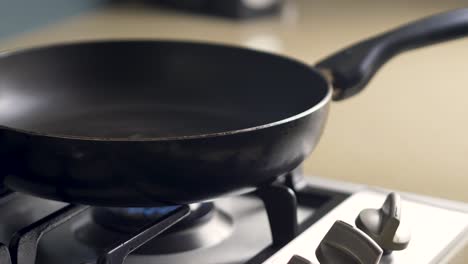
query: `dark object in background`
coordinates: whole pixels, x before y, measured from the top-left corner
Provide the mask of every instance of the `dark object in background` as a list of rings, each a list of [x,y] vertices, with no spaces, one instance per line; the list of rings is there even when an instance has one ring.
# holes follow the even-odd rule
[[[235,47],[202,43],[141,40],[114,41],[65,44],[6,53],[0,58],[0,108],[0,172],[7,187],[47,198],[77,203],[107,206],[144,207],[184,204],[213,199],[223,195],[244,193],[269,183],[300,165],[318,143],[326,120],[333,85],[334,99],[344,99],[361,91],[379,68],[392,57],[404,51],[468,35],[468,9],[461,9],[420,20],[360,42],[337,53],[318,63],[317,68],[281,56]]]
[[[232,18],[238,19],[258,17],[268,15],[275,14],[279,12],[284,1],[285,0],[155,0],[160,4],[174,8],[181,9],[186,11],[195,12]]]

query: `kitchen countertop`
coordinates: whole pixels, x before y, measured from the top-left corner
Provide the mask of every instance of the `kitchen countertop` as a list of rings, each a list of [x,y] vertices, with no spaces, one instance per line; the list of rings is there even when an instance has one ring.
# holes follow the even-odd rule
[[[468,39],[463,39],[404,54],[386,64],[371,82],[365,91],[352,99],[333,104],[328,124],[321,142],[316,150],[304,164],[306,173],[324,177],[378,186],[468,202],[468,108],[466,103],[468,99]],[[463,1],[378,1],[327,1],[304,0],[289,2],[281,16],[241,22],[134,5],[113,7],[85,13],[31,32],[0,40],[0,50],[65,41],[118,38],[163,38],[204,40],[241,45],[288,55],[312,64],[321,58],[351,43],[405,22],[434,13],[466,5]],[[453,263],[464,263],[468,253],[466,247]]]
[[[330,178],[385,187],[468,202],[468,108],[466,103],[468,99],[468,39],[463,39],[404,54],[386,64],[371,82],[363,93],[349,100],[333,104],[328,124],[321,142],[316,150],[304,164],[307,173]],[[42,28],[0,41],[0,49],[11,49],[64,41],[118,38],[163,38],[204,40],[241,45],[288,55],[311,64],[323,57],[351,43],[405,22],[438,12],[465,5],[464,1],[386,1],[330,1],[301,0],[289,2],[281,15],[273,17],[241,22],[135,5],[111,7],[79,15]]]

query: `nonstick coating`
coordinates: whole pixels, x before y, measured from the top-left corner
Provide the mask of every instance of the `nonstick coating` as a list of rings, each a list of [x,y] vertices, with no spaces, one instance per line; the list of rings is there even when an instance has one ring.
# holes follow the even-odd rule
[[[214,198],[221,194],[243,192],[269,181],[299,165],[315,146],[322,131],[330,98],[330,87],[321,75],[310,67],[287,58],[240,48],[209,44],[143,40],[82,43],[52,46],[5,54],[0,59],[0,127],[0,157],[7,162],[0,166],[5,184],[11,188],[48,198],[86,204],[113,206],[155,206],[163,204],[186,203]]]
[[[0,113],[0,125],[45,134],[73,137],[123,139],[154,139],[193,136],[231,131],[269,124],[304,112],[321,101],[328,93],[327,86],[311,87],[311,83],[323,81],[307,67],[293,61],[266,54],[240,49],[209,45],[165,42],[104,42],[61,46],[22,52],[0,60],[1,98],[9,109]]]

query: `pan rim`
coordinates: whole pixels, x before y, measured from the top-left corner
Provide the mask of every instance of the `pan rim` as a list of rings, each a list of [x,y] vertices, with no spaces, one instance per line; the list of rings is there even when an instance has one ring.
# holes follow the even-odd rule
[[[306,68],[321,78],[327,87],[327,91],[324,97],[320,101],[309,108],[299,113],[283,119],[268,123],[256,126],[239,129],[211,133],[180,136],[158,137],[144,137],[140,138],[120,137],[103,137],[81,136],[61,134],[49,133],[31,130],[16,128],[10,126],[0,125],[0,130],[8,130],[30,135],[44,137],[74,140],[91,141],[122,142],[145,142],[168,141],[175,141],[201,139],[241,134],[269,128],[281,125],[301,118],[307,116],[320,109],[331,101],[333,92],[333,88],[330,82],[324,77],[322,73],[313,66],[307,64],[299,60],[288,56],[250,48],[238,45],[212,41],[189,40],[179,39],[136,38],[111,38],[107,39],[75,40],[56,43],[44,44],[27,48],[11,49],[0,51],[0,59],[7,57],[37,50],[74,45],[98,44],[99,43],[106,44],[130,42],[152,42],[167,43],[210,46],[214,47],[240,50],[258,53],[295,64]]]

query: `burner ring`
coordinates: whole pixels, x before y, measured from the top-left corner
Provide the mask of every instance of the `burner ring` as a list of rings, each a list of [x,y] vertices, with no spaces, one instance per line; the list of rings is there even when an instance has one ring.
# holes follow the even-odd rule
[[[100,225],[104,228],[114,231],[124,233],[131,233],[136,231],[144,225],[156,221],[178,206],[169,206],[167,207],[141,208],[109,208],[99,207],[93,208],[91,214],[93,219],[96,224]],[[164,233],[172,232],[187,228],[196,226],[208,221],[213,217],[214,207],[213,203],[205,203],[201,204],[194,204],[190,205],[191,211],[189,215]]]
[[[222,242],[230,236],[233,230],[233,221],[231,217],[222,211],[216,209],[212,203],[206,203],[191,205],[192,211],[186,218],[150,241],[134,252],[134,254],[143,255],[166,254],[182,252],[188,251],[200,248],[207,248]],[[74,228],[75,235],[79,241],[99,251],[106,248],[114,242],[127,237],[150,222],[157,221],[158,217],[162,217],[164,211],[171,210],[167,208],[159,210],[148,208],[137,208],[130,210],[127,208],[93,208],[90,215],[89,220]]]

